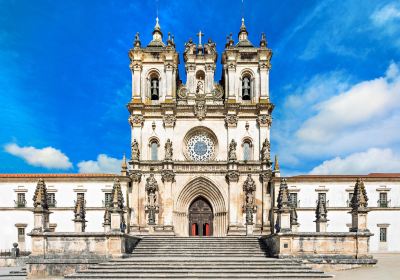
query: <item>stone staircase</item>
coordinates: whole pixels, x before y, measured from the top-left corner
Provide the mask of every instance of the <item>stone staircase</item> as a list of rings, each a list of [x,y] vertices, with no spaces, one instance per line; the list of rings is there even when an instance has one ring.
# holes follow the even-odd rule
[[[312,269],[294,260],[286,260],[267,258],[256,237],[172,237],[152,236],[143,238],[137,246],[132,254],[122,259],[114,259],[107,262],[91,266],[86,270],[77,272],[64,278],[68,279],[148,279],[258,279],[301,279],[328,278],[333,276]]]

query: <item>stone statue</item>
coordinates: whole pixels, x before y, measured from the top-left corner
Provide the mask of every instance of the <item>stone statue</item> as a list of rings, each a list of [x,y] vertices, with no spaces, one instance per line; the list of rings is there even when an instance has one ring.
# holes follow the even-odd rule
[[[204,86],[202,81],[198,81],[197,83],[196,92],[197,95],[203,95],[204,93]]]
[[[154,225],[156,221],[156,217],[155,214],[159,212],[159,209],[157,201],[158,184],[154,176],[154,174],[149,174],[151,175],[147,178],[146,183],[145,190],[147,194],[147,204],[145,208],[145,212],[148,213],[148,224],[150,225]]]
[[[232,139],[230,144],[229,146],[229,150],[228,157],[229,161],[233,161],[237,160],[236,150],[237,144],[235,140],[233,139]]]
[[[252,225],[253,223],[253,216],[254,212],[256,209],[254,198],[254,193],[256,189],[255,181],[252,179],[250,174],[248,174],[248,176],[245,182],[244,181],[243,189],[245,196],[245,202],[243,206],[243,209],[246,214],[246,224],[248,225]]]
[[[270,162],[270,143],[268,139],[264,139],[266,140],[263,143],[263,145],[261,151],[261,158],[262,162]]]
[[[169,139],[168,138],[165,144],[165,160],[172,160],[173,156],[173,152],[172,141]]]
[[[131,156],[132,160],[137,161],[141,160],[140,159],[140,154],[139,145],[135,138],[133,142],[132,141],[131,150]]]

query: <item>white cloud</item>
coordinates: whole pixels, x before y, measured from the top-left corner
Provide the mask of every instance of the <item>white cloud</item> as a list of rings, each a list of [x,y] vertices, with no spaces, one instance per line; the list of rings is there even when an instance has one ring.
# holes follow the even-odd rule
[[[384,25],[388,23],[389,22],[396,20],[400,20],[400,7],[397,6],[393,3],[385,5],[381,8],[376,10],[372,15],[371,18],[376,25]]]
[[[400,168],[400,155],[394,153],[391,149],[387,148],[385,149],[371,148],[364,152],[354,153],[343,158],[339,157],[325,161],[320,165],[312,169],[311,174],[329,175],[334,174],[366,174],[374,172],[399,172]]]
[[[339,156],[344,157],[351,154],[367,150],[374,147],[382,149],[389,148],[396,150],[400,150],[400,135],[399,131],[400,119],[400,77],[399,64],[391,63],[384,74],[378,78],[351,84],[345,73],[339,72],[323,75],[318,75],[299,89],[293,90],[294,94],[288,96],[282,108],[275,112],[278,116],[272,127],[273,138],[278,145],[277,153],[280,157],[282,166],[287,166],[288,171],[310,170],[315,164],[311,167],[310,162],[319,162]]]
[[[121,166],[122,160],[110,157],[105,154],[99,154],[96,160],[80,161],[77,165],[79,169],[79,173],[112,173],[116,174],[120,172],[121,170]]]
[[[40,149],[33,147],[21,147],[14,143],[10,143],[5,146],[5,151],[13,155],[21,158],[25,160],[29,164],[33,166],[44,167],[50,169],[68,169],[72,167],[72,164],[67,156],[59,150],[52,147],[47,147]]]
[[[396,114],[400,108],[400,77],[397,64],[391,63],[385,76],[377,79],[362,82],[355,85],[348,90],[325,101],[316,104],[317,114],[307,120],[300,128],[296,134],[300,140],[321,144],[334,141],[344,134],[351,133],[358,130],[363,129],[367,126],[371,127],[378,121],[383,121]]]

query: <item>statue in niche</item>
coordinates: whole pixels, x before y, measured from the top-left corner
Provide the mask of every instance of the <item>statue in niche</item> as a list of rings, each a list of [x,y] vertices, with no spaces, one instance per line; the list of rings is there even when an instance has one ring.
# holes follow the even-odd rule
[[[169,139],[168,139],[165,144],[165,160],[172,160],[173,156],[173,152],[172,141]]]
[[[263,143],[263,145],[261,151],[261,158],[262,162],[270,162],[270,143],[268,139],[264,139],[266,140]]]
[[[132,141],[131,150],[131,156],[132,160],[139,161],[140,157],[140,154],[139,145],[135,138],[133,142]]]
[[[237,160],[236,150],[237,144],[235,140],[233,139],[232,139],[230,144],[229,147],[229,152],[228,157],[229,161],[233,161]]]
[[[201,95],[201,97],[204,93],[204,85],[202,80],[199,80],[197,83],[196,91],[196,95]]]

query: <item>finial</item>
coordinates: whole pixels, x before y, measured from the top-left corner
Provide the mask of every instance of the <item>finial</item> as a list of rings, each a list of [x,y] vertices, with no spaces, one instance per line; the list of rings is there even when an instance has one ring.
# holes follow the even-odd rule
[[[121,166],[121,174],[122,176],[126,176],[127,174],[127,169],[128,171],[127,165],[126,156],[124,152],[122,161]]]
[[[279,168],[278,155],[275,155],[275,161],[274,170],[275,172],[279,172],[280,166]]]

